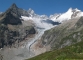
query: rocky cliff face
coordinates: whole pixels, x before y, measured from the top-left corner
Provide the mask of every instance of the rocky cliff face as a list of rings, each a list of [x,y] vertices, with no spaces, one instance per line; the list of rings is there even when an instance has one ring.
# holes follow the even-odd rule
[[[12,4],[12,5],[7,11],[0,15],[0,22],[6,24],[10,24],[14,25],[21,24],[22,23],[20,17],[21,19],[22,14],[24,16],[26,16],[24,15],[29,16],[28,12],[22,9],[17,7],[16,4]]]
[[[82,39],[83,41],[82,35],[83,37],[83,24],[82,20],[83,22],[83,17],[79,18],[74,18],[68,21],[63,23],[58,26],[56,26],[56,27],[46,31],[45,32],[41,39],[42,45],[44,46],[48,46],[49,44],[52,49],[57,49],[62,48],[69,45],[74,44],[81,41]]]
[[[23,40],[30,34],[35,34],[36,32],[34,28],[33,23],[32,25],[30,21],[28,25],[28,22],[26,26],[25,23],[21,18],[20,20],[21,15],[24,15],[28,16],[28,13],[27,15],[25,10],[24,12],[24,10],[17,7],[16,4],[13,4],[8,10],[0,15],[0,48],[3,48],[5,46],[12,46],[12,44],[14,44],[17,40],[18,43]]]

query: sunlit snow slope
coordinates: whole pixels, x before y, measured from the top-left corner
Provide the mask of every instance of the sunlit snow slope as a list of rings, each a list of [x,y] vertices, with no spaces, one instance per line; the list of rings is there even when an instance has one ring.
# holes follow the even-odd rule
[[[63,22],[73,18],[83,16],[83,12],[82,11],[77,9],[78,8],[75,9],[69,8],[67,12],[60,14],[62,13],[58,14],[50,15],[49,19],[50,19],[54,21],[62,23]]]

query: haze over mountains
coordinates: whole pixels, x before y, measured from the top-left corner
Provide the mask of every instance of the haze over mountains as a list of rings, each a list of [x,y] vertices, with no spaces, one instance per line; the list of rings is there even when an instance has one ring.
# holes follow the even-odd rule
[[[60,49],[66,46],[68,46],[79,42],[83,40],[82,39],[81,37],[83,36],[82,32],[83,26],[83,12],[80,10],[76,8],[76,9],[69,8],[67,12],[61,13],[57,13],[59,14],[54,13],[54,15],[50,15],[49,17],[46,15],[39,15],[34,12],[35,11],[30,8],[28,11],[21,8],[17,7],[15,3],[13,4],[12,5],[8,10],[5,11],[7,12],[0,13],[0,49],[1,47],[0,53],[2,57],[3,54],[3,60],[22,60],[26,58],[30,58],[34,56],[38,55],[47,51],[53,50],[56,49]],[[21,44],[22,43],[24,44]]]

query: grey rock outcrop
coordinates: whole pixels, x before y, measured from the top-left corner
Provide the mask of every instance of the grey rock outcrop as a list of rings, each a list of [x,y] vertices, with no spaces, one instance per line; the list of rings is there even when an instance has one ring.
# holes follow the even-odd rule
[[[79,18],[74,18],[57,26],[49,30],[45,31],[42,37],[41,36],[41,41],[42,45],[46,46],[50,45],[52,49],[58,49],[62,48],[66,46],[68,46],[72,44],[74,44],[81,41],[82,39],[83,41],[82,35],[83,37],[83,32],[82,34],[83,30],[83,17]]]
[[[30,34],[35,34],[36,32],[36,31],[33,25],[29,22],[29,25],[27,22],[27,25],[24,25],[24,21],[19,18],[23,15],[29,16],[27,15],[29,14],[25,12],[28,12],[23,10],[23,9],[17,7],[16,4],[13,4],[8,10],[0,15],[0,48],[3,48],[5,46],[12,46],[12,44],[14,44],[17,40],[18,42],[18,43],[24,40],[25,40],[26,37]]]

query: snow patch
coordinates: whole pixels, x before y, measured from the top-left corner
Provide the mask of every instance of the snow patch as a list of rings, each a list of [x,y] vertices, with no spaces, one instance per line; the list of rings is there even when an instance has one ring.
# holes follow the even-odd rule
[[[28,20],[32,20],[32,17],[22,16],[21,17],[22,19],[26,21]]]

